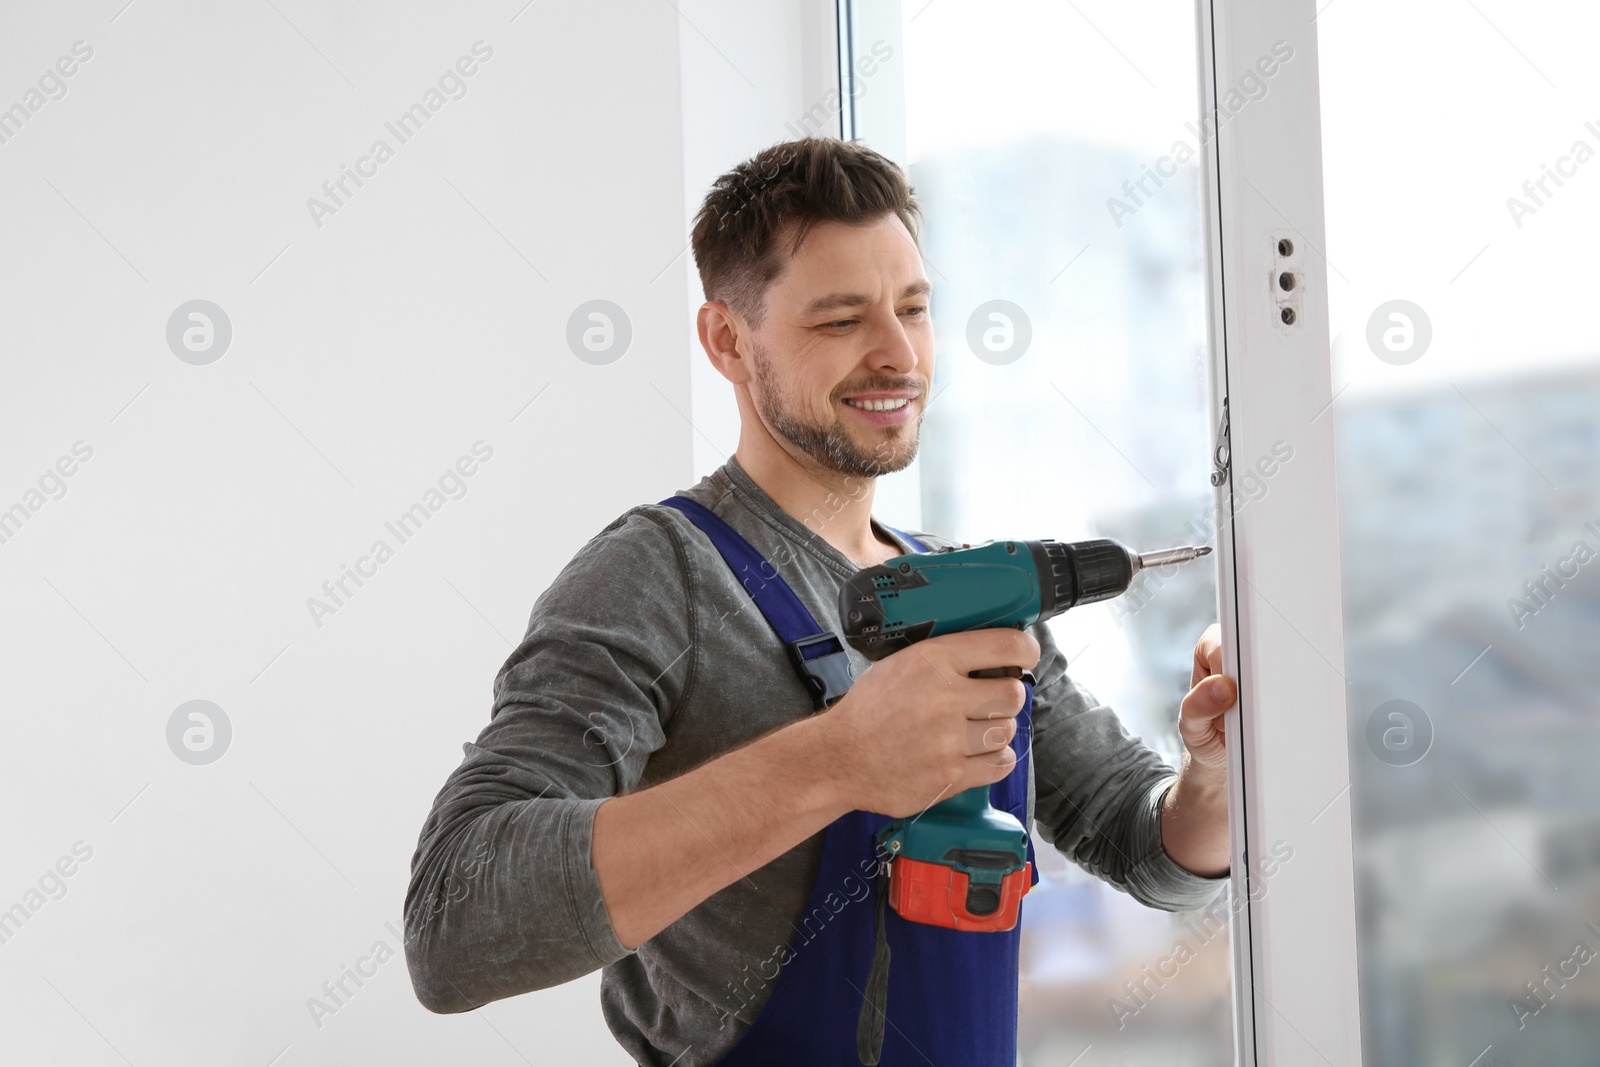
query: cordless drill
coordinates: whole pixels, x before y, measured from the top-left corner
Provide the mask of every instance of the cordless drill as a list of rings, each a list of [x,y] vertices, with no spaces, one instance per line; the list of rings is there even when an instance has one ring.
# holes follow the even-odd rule
[[[1080,605],[1111,599],[1127,590],[1140,570],[1190,561],[1211,552],[1209,545],[1138,554],[1111,539],[1066,543],[1048,540],[994,542],[901,556],[858,572],[840,587],[840,614],[846,641],[870,660],[879,660],[918,641],[943,634],[994,627],[1023,629]],[[891,856],[889,904],[905,919],[968,931],[1005,931],[1016,926],[1022,897],[1030,886],[1026,830],[1014,816],[989,805],[990,787],[979,785],[933,805],[916,816],[893,820],[877,834],[878,854]],[[970,677],[1021,677],[1022,671],[1014,666],[972,670]]]

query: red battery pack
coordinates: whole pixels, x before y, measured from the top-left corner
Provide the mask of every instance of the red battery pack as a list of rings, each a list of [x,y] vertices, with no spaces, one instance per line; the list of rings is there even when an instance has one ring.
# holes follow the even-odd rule
[[[1004,876],[1000,886],[998,907],[986,914],[974,914],[967,910],[969,876],[949,866],[900,856],[891,863],[889,905],[906,920],[965,931],[991,932],[1011,930],[1018,922],[1021,900],[1030,888],[1031,862],[1026,862],[1023,869]]]

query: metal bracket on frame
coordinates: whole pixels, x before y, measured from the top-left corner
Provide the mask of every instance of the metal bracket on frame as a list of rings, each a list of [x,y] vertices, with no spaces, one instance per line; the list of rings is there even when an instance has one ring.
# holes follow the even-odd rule
[[[1228,480],[1231,469],[1231,447],[1228,404],[1228,400],[1225,396],[1221,402],[1222,415],[1214,442],[1212,457],[1214,468],[1210,476],[1210,484],[1214,487],[1220,487]]]

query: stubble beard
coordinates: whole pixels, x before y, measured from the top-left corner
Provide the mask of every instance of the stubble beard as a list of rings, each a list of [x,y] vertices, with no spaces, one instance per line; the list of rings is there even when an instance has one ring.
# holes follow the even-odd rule
[[[826,470],[848,476],[872,478],[902,470],[916,458],[923,414],[919,411],[914,422],[881,428],[881,437],[872,447],[864,447],[852,436],[841,415],[835,414],[831,423],[812,422],[803,415],[803,405],[777,379],[772,370],[769,354],[758,343],[754,348],[752,361],[757,389],[752,390],[752,398],[761,417],[773,431]],[[869,383],[864,392],[876,388],[897,388],[901,382]]]

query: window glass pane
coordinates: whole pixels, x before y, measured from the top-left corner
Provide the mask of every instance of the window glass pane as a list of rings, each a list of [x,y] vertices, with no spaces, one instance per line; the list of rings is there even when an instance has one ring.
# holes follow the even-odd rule
[[[1600,703],[1600,330],[1593,317],[1599,278],[1592,246],[1600,227],[1600,97],[1591,54],[1600,19],[1594,4],[1337,2],[1319,17],[1330,297],[1334,349],[1348,707],[1364,1047],[1368,1064],[1563,1065],[1594,1062],[1600,1043]]]
[[[923,527],[962,540],[1114,537],[1142,550],[1211,542],[1203,287],[1193,3],[1183,0],[1133,7],[1106,2],[906,0],[897,29],[904,74],[903,117],[898,92],[869,82],[855,103],[860,139],[903,158],[925,211],[924,254],[931,282],[938,358],[919,462]],[[1173,914],[1145,908],[1036,841],[1043,879],[1024,901],[1022,1062],[1067,1065],[1227,1065],[1232,1051],[1226,894],[1205,913]],[[1204,564],[1146,575],[1129,595],[1062,615],[1050,624],[1076,679],[1119,713],[1128,729],[1175,764],[1182,750],[1175,723],[1195,640],[1215,615],[1214,572]],[[854,47],[860,57],[879,41],[867,18],[857,22]]]

